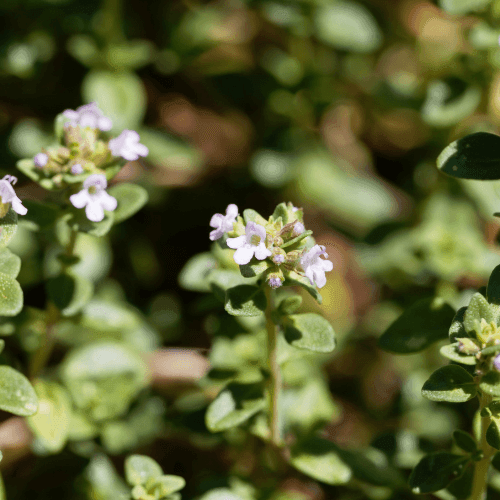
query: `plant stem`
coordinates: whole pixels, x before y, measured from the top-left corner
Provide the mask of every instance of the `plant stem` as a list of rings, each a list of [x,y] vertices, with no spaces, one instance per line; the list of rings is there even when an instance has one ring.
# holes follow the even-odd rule
[[[278,447],[282,446],[281,426],[280,422],[279,413],[280,394],[282,386],[280,369],[277,356],[277,329],[272,317],[272,313],[274,309],[274,290],[266,285],[265,290],[267,301],[267,306],[265,314],[266,318],[268,363],[270,374],[268,384],[268,389],[270,398],[269,425],[271,436],[271,443]]]
[[[29,378],[33,379],[37,377],[46,365],[49,359],[55,344],[54,332],[54,328],[60,317],[60,312],[54,304],[49,301],[47,305],[47,314],[45,335],[41,342],[40,346],[31,359],[29,365]]]
[[[480,424],[480,439],[479,448],[483,451],[484,455],[482,459],[475,463],[472,492],[469,500],[485,500],[486,498],[488,475],[490,464],[492,457],[495,454],[496,450],[489,445],[486,440],[486,432],[490,422],[490,417],[481,417]],[[480,405],[479,412],[492,401],[492,397],[483,393],[480,397]]]

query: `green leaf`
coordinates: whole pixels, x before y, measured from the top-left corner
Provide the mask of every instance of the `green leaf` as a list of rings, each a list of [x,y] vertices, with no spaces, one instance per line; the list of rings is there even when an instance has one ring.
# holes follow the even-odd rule
[[[243,212],[243,218],[245,222],[245,224],[248,224],[248,222],[252,221],[260,225],[265,226],[267,225],[268,221],[262,217],[259,213],[252,209],[245,209]]]
[[[114,225],[132,216],[142,208],[148,202],[148,192],[142,187],[138,185],[129,183],[122,183],[112,187],[108,190],[109,194],[117,199],[118,205],[116,209],[113,213],[114,217]]]
[[[437,166],[444,173],[457,178],[484,180],[495,180],[500,179],[500,136],[494,134],[483,132],[478,132],[455,141],[449,145],[442,151],[437,160]]]
[[[481,99],[481,89],[477,86],[471,86],[464,89],[460,88],[458,94],[454,88],[455,86],[462,87],[463,82],[453,82],[436,80],[429,83],[427,91],[427,95],[422,110],[422,117],[425,122],[432,126],[442,128],[454,125],[474,112],[480,103]]]
[[[255,259],[251,259],[253,260],[248,264],[239,266],[242,277],[249,278],[258,277],[273,265],[267,259],[262,261],[255,261]]]
[[[157,479],[163,475],[163,471],[160,465],[150,457],[142,455],[130,455],[125,461],[125,477],[127,482],[131,485],[142,485],[151,479]]]
[[[456,362],[468,365],[476,365],[477,361],[475,355],[466,355],[461,353],[457,350],[459,343],[458,342],[443,346],[440,350],[440,354],[449,359]]]
[[[446,302],[439,302],[431,298],[427,298],[420,300],[404,311],[402,315],[383,333],[378,342],[379,347],[387,351],[402,354],[406,354],[418,352],[426,348],[435,342],[447,338],[449,326],[453,319],[455,312]]]
[[[494,371],[490,371],[483,376],[479,384],[479,388],[485,393],[495,397],[500,397],[500,373]]]
[[[29,178],[34,181],[47,190],[56,190],[61,188],[56,187],[51,179],[45,177],[41,170],[34,165],[34,161],[31,159],[20,159],[16,164],[17,169],[19,170]]]
[[[430,400],[440,402],[444,401],[456,403],[468,401],[476,396],[477,390],[473,377],[463,368],[457,365],[449,365],[440,368],[433,373],[425,383],[422,389],[422,395]]]
[[[373,448],[368,448],[364,450],[345,450],[338,447],[338,453],[343,462],[350,467],[354,476],[359,480],[378,486],[387,486],[393,488],[398,488],[405,487],[405,480],[399,471],[390,465],[385,454],[378,450]]]
[[[86,75],[82,84],[82,92],[85,102],[96,101],[104,114],[112,119],[113,123],[113,130],[134,129],[142,122],[146,109],[146,92],[143,84],[140,78],[134,72],[116,72],[101,70],[91,70]]]
[[[471,12],[485,9],[493,0],[439,0],[439,6],[444,10],[451,14],[459,15],[463,15]]]
[[[38,400],[34,389],[26,377],[22,374],[9,366],[0,366],[0,409],[21,416],[26,416],[33,415],[38,410]]]
[[[292,247],[292,246],[313,234],[313,231],[309,230],[307,230],[302,233],[296,237],[290,240],[285,242],[281,247],[282,248]],[[288,250],[287,251],[291,251],[291,248]]]
[[[488,323],[493,322],[497,323],[500,317],[500,305],[489,304],[483,295],[479,293],[473,295],[465,312],[463,322],[465,330],[469,335],[476,336],[473,334],[480,334],[482,329],[481,324],[481,319],[484,319]]]
[[[357,2],[344,0],[338,0],[338,1],[320,6],[316,11],[314,17],[314,22],[316,29],[316,34],[321,41],[336,48],[361,53],[367,53],[375,51],[381,46],[383,39],[382,33],[375,19],[368,9]]]
[[[18,217],[17,213],[10,207],[7,213],[4,217],[0,218],[0,248],[6,247],[12,239],[17,231]]]
[[[239,285],[226,291],[225,311],[234,316],[257,316],[262,314],[265,310],[267,306],[267,300],[264,292],[260,287],[249,285]]]
[[[500,265],[495,267],[490,276],[487,287],[486,295],[488,303],[500,305]]]
[[[176,492],[185,487],[186,483],[182,477],[173,475],[164,475],[149,482],[152,484],[148,485],[148,491],[149,491],[157,496],[157,498],[164,498]]]
[[[229,289],[248,282],[249,281],[243,278],[240,272],[235,270],[221,269],[215,269],[208,275],[208,280],[211,289],[218,299],[225,303],[226,291]]]
[[[293,271],[291,271],[285,274],[285,280],[282,286],[299,286],[303,288],[320,304],[322,303],[322,297],[318,291],[315,287],[311,285],[309,279]]]
[[[180,273],[178,279],[179,285],[186,290],[201,292],[211,291],[207,277],[210,272],[217,267],[217,261],[210,252],[205,252],[191,257],[186,263]]]
[[[139,354],[126,345],[118,342],[108,341],[99,341],[72,350],[61,365],[61,378],[71,394],[74,404],[80,409],[87,412],[93,420],[99,421],[113,418],[122,414],[127,410],[133,400],[148,382],[147,369],[143,360]]]
[[[243,383],[231,382],[223,389],[212,403],[208,407],[205,417],[205,422],[208,429],[212,432],[219,432],[241,424],[257,413],[265,408],[266,402],[263,393],[263,387],[261,383]]]
[[[285,225],[291,220],[290,215],[290,211],[286,203],[283,202],[276,206],[276,207],[272,215],[272,216],[275,221],[280,217],[281,217],[284,226]]]
[[[23,293],[20,284],[13,278],[7,274],[0,272],[0,316],[15,316],[22,310],[23,304]]]
[[[278,310],[279,314],[284,315],[288,315],[292,314],[297,311],[300,307],[303,301],[302,296],[298,295],[286,296],[278,305]]]
[[[305,313],[303,314],[291,315],[284,321],[284,337],[288,343],[295,347],[316,352],[326,353],[334,350],[336,344],[334,331],[332,326],[326,319],[319,315],[314,313]]]
[[[27,418],[27,422],[34,434],[36,439],[41,445],[43,449],[52,453],[58,453],[63,449],[69,436],[72,407],[70,398],[66,390],[60,385],[54,382],[46,382],[39,379],[34,385],[35,391],[38,397],[39,409],[37,413]]]
[[[409,484],[415,494],[422,494],[437,491],[444,488],[450,484],[453,480],[462,475],[467,464],[470,460],[469,456],[458,455],[446,452],[437,452],[425,456],[417,465],[413,470],[409,479]]]
[[[486,434],[486,440],[490,446],[500,451],[500,418],[490,417],[491,421],[487,429]]]
[[[67,271],[54,278],[49,279],[47,283],[47,291],[50,298],[61,312],[63,316],[73,316],[82,310],[92,297],[94,289],[92,282],[79,275]]]
[[[477,444],[475,439],[469,434],[461,430],[455,430],[453,433],[453,438],[458,446],[465,451],[469,453],[474,453],[477,449]]]
[[[493,458],[491,462],[492,466],[498,471],[500,472],[500,453],[496,453]]]
[[[12,278],[17,278],[21,268],[21,260],[18,256],[14,254],[7,248],[2,248],[0,251],[0,273],[6,274]]]
[[[468,337],[468,335],[463,324],[464,317],[467,307],[466,306],[459,308],[454,317],[451,325],[449,331],[450,342],[454,343],[459,338],[464,338]]]
[[[472,488],[474,472],[474,467],[475,467],[473,463],[468,463],[465,467],[463,474],[459,478],[455,479],[447,486],[447,490],[458,500],[465,500],[470,498],[472,492]]]
[[[318,437],[312,437],[299,443],[292,448],[290,463],[297,469],[303,473],[315,479],[331,485],[345,484],[351,479],[352,471],[350,467],[342,460],[334,443],[325,439]]]

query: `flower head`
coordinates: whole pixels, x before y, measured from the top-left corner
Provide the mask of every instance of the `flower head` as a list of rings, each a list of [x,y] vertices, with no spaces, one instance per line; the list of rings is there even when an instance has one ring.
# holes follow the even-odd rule
[[[293,227],[292,236],[296,237],[305,232],[305,228],[304,224],[298,221],[297,221]]]
[[[235,221],[238,214],[238,207],[234,204],[229,204],[226,209],[226,215],[224,215],[217,213],[213,215],[210,221],[210,226],[216,229],[210,232],[210,240],[214,241],[220,238],[227,232],[233,230],[233,224]]]
[[[317,288],[322,288],[326,283],[325,272],[333,270],[333,264],[330,260],[322,260],[319,256],[324,255],[327,259],[328,255],[323,245],[316,245],[302,256],[300,262],[305,272],[306,277],[307,277],[312,285],[316,284]]]
[[[43,168],[47,163],[49,158],[47,154],[45,153],[39,153],[33,158],[35,166],[39,168]]]
[[[63,112],[63,116],[69,119],[69,125],[74,127],[79,126],[83,128],[88,127],[92,129],[99,129],[103,131],[109,131],[112,127],[112,122],[110,118],[106,117],[95,102],[80,106],[75,110],[68,109]]]
[[[100,174],[91,174],[83,183],[83,189],[77,193],[70,196],[70,200],[74,207],[79,208],[86,207],[85,214],[90,221],[97,222],[102,221],[104,217],[104,210],[111,211],[115,210],[117,206],[117,200],[106,192],[107,185],[107,181],[104,175]]]
[[[78,163],[73,165],[72,165],[70,170],[72,174],[77,175],[83,173],[83,166],[82,168],[81,164]]]
[[[247,234],[234,238],[227,238],[227,245],[231,248],[236,249],[234,255],[234,259],[237,264],[242,265],[248,264],[254,255],[259,260],[263,260],[272,255],[272,252],[265,247],[266,231],[264,227],[252,221],[251,221],[246,224],[245,233]]]
[[[282,285],[282,281],[280,277],[276,276],[270,276],[268,280],[268,285],[272,288],[274,289],[278,288]]]
[[[146,157],[149,153],[148,148],[144,145],[139,143],[140,138],[138,133],[136,131],[128,130],[124,130],[119,136],[109,141],[108,146],[113,156],[121,157],[128,161],[138,160],[139,156]]]
[[[11,203],[13,210],[20,215],[25,215],[27,212],[27,208],[23,206],[21,201],[16,195],[14,189],[11,185],[16,184],[17,180],[16,176],[6,175],[0,182],[0,194],[1,200],[3,204]]]

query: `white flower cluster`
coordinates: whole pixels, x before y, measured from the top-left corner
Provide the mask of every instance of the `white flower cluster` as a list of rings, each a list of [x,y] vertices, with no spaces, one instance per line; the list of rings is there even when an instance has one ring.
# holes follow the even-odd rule
[[[64,125],[67,148],[63,147],[56,150],[43,151],[34,156],[33,161],[36,167],[54,175],[54,181],[57,173],[79,175],[86,173],[91,174],[84,180],[82,188],[79,192],[70,196],[69,200],[75,208],[85,208],[85,212],[88,219],[94,222],[98,222],[104,219],[104,211],[114,211],[117,206],[117,200],[106,192],[107,182],[104,172],[107,166],[114,161],[109,158],[122,158],[127,161],[134,161],[149,154],[148,148],[139,142],[140,138],[138,132],[131,130],[123,130],[119,136],[110,139],[107,143],[99,140],[99,131],[106,132],[111,130],[113,125],[112,120],[104,114],[95,101],[74,109],[66,109],[62,114],[66,121]],[[80,151],[75,154],[69,149],[70,143],[80,145]],[[7,181],[2,189],[6,192],[11,186]]]
[[[240,265],[247,265],[254,257],[258,260],[264,260],[271,257],[274,264],[279,266],[285,262],[285,252],[277,246],[274,254],[267,245],[268,235],[264,226],[250,220],[245,227],[245,234],[232,238],[227,238],[226,243],[229,248],[236,250],[233,257],[235,262]],[[324,246],[315,244],[308,252],[303,251],[300,257],[300,264],[304,274],[309,280],[311,284],[321,288],[326,284],[325,272],[333,270],[333,264],[329,259]],[[215,229],[208,235],[212,241],[220,239],[224,234],[233,231],[238,214],[238,208],[234,203],[227,206],[225,215],[218,213],[212,216],[209,225]],[[296,237],[305,232],[304,224],[297,220],[291,230],[291,237]],[[276,289],[282,285],[282,279],[275,274],[269,276],[268,285]],[[297,212],[297,208],[293,207],[292,211]],[[321,255],[326,259],[320,259]]]
[[[13,210],[20,215],[24,215],[27,213],[27,209],[22,203],[15,193],[14,188],[11,186],[17,183],[17,177],[10,175],[5,175],[0,181],[0,197],[3,204],[11,203]]]

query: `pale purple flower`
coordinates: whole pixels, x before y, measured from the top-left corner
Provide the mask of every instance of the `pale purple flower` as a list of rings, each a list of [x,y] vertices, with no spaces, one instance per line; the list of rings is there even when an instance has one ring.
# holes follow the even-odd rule
[[[77,193],[70,196],[70,200],[74,207],[79,208],[86,207],[85,212],[87,217],[90,221],[97,222],[102,221],[104,217],[104,210],[109,211],[115,210],[117,206],[117,200],[106,192],[107,185],[107,181],[104,175],[100,174],[91,174],[83,183],[83,189]]]
[[[72,174],[77,175],[83,173],[83,167],[80,165],[82,164],[73,164],[70,170]]]
[[[229,204],[226,209],[226,215],[221,214],[217,213],[213,215],[210,221],[210,226],[216,229],[212,230],[209,236],[211,241],[214,241],[220,238],[227,232],[231,231],[233,228],[233,224],[235,221],[238,214],[238,207],[234,204]]]
[[[296,212],[301,209],[292,205],[292,212]]]
[[[231,248],[237,250],[234,254],[234,259],[237,264],[242,265],[248,264],[254,255],[259,260],[263,260],[273,254],[265,245],[266,235],[266,231],[264,227],[252,221],[247,223],[245,230],[247,234],[234,238],[227,238],[227,245]]]
[[[25,215],[27,212],[27,208],[23,206],[21,201],[16,195],[12,185],[17,183],[17,179],[15,176],[7,175],[0,181],[0,195],[2,203],[11,203],[13,210],[20,215]]]
[[[300,222],[296,222],[293,229],[293,234],[294,236],[298,236],[304,232],[305,230],[305,225]]]
[[[268,281],[269,286],[274,289],[279,288],[282,284],[282,280],[278,277],[270,277]]]
[[[73,126],[88,127],[94,129],[99,129],[103,131],[109,131],[112,127],[112,123],[111,119],[105,116],[98,106],[96,102],[92,102],[81,106],[74,110],[68,109],[63,112],[63,116],[69,119],[69,125]]]
[[[312,285],[316,284],[317,288],[322,288],[326,283],[325,272],[333,270],[333,263],[328,260],[324,260],[319,257],[323,255],[327,258],[328,254],[326,253],[325,246],[321,245],[315,245],[305,254],[301,258],[300,262],[305,272],[306,277],[307,277]]]
[[[39,153],[33,158],[35,166],[39,168],[43,168],[47,163],[49,158],[47,154],[45,153]]]
[[[493,361],[493,365],[495,369],[499,372],[500,372],[500,354],[496,355]]]
[[[144,145],[139,143],[140,137],[136,131],[130,130],[124,130],[119,136],[109,141],[108,146],[113,156],[121,157],[128,161],[138,160],[139,156],[146,157],[149,153],[148,148]]]
[[[281,254],[277,253],[279,254],[274,255],[272,259],[275,264],[278,265],[282,264],[285,260],[285,256]]]

